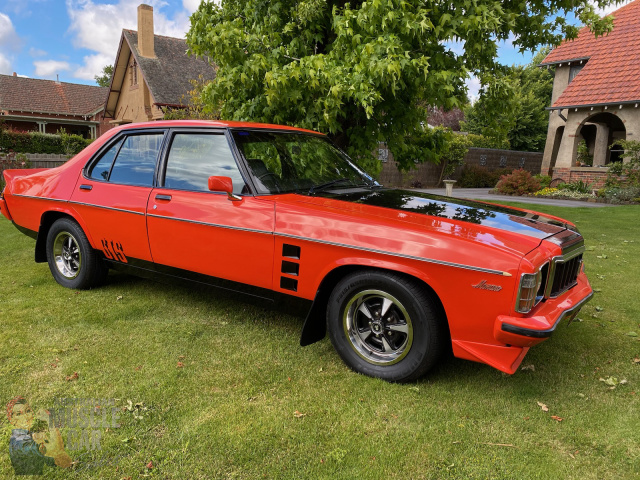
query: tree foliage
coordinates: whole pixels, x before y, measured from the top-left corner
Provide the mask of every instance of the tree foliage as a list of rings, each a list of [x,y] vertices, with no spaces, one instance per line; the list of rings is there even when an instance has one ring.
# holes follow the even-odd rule
[[[103,67],[101,74],[94,76],[96,83],[101,87],[109,87],[111,82],[111,78],[113,74],[113,65],[107,65]]]
[[[538,66],[551,50],[546,46],[536,54],[527,66],[506,67],[495,73],[485,76],[479,99],[471,106],[465,108],[465,120],[462,126],[463,130],[484,135],[507,143],[511,149],[522,151],[542,151],[545,145],[550,114],[544,109],[550,104],[553,87],[553,76],[549,71]],[[494,92],[495,85],[500,85],[503,91],[499,95]]]
[[[469,74],[484,76],[497,69],[497,42],[511,38],[516,46],[524,50],[534,50],[538,45],[559,43],[565,36],[574,37],[579,30],[565,21],[566,12],[575,12],[599,34],[610,29],[611,21],[598,18],[588,0],[535,0],[527,2],[505,2],[493,0],[375,0],[346,2],[342,0],[223,0],[220,4],[204,1],[192,16],[187,39],[191,52],[214,59],[218,67],[217,78],[203,90],[202,97],[206,103],[219,107],[222,118],[280,123],[315,129],[328,133],[361,164],[372,165],[374,149],[380,141],[386,141],[401,167],[408,168],[417,161],[437,160],[444,140],[439,132],[424,128],[428,105],[449,109],[464,105],[466,98],[465,81]],[[602,0],[599,4],[609,4],[612,0]]]

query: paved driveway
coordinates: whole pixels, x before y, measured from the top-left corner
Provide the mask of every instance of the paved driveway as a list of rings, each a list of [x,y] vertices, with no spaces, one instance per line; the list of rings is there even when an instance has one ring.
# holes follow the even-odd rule
[[[490,202],[499,202],[510,201],[527,203],[532,204],[549,205],[567,207],[603,208],[606,207],[615,207],[615,205],[574,200],[565,200],[544,198],[532,197],[510,196],[490,194],[489,189],[483,188],[453,188],[453,198],[460,198],[475,199]],[[416,189],[416,191],[440,195],[445,195],[445,188],[437,188],[435,189]]]

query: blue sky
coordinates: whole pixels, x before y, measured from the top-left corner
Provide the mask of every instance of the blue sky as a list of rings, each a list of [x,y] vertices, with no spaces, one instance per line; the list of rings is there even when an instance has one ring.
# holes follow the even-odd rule
[[[0,74],[10,74],[15,73],[34,78],[55,79],[58,74],[61,81],[77,83],[95,84],[94,77],[106,65],[114,62],[122,28],[137,29],[136,9],[141,2],[154,6],[155,33],[164,35],[183,38],[189,26],[188,16],[198,7],[199,0],[19,0],[0,0]],[[500,49],[500,58],[503,64],[521,64],[530,62],[532,53],[521,54],[505,42]],[[478,87],[477,80],[471,78],[468,83],[471,97],[476,96]],[[609,7],[601,13],[609,13],[618,7]]]

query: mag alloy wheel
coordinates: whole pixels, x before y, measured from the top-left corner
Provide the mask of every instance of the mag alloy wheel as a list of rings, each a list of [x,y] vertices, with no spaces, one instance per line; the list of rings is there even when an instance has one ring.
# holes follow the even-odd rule
[[[390,294],[381,290],[364,290],[353,296],[344,308],[343,323],[345,333],[352,347],[359,356],[370,363],[378,365],[391,365],[398,362],[404,358],[410,350],[413,339],[413,328],[410,316],[400,301]]]
[[[76,278],[81,270],[82,260],[82,255],[77,240],[68,232],[63,231],[57,235],[53,243],[53,255],[56,266],[61,275],[70,280]]]

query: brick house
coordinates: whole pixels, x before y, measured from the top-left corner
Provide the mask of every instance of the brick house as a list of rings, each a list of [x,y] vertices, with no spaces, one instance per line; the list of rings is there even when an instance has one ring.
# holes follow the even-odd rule
[[[614,29],[610,34],[596,38],[587,27],[583,28],[575,40],[566,41],[550,52],[541,65],[556,69],[550,111],[550,120],[541,173],[568,181],[583,180],[598,187],[603,184],[608,164],[622,160],[620,147],[611,146],[617,139],[640,140],[640,0],[636,0],[611,14],[614,18]],[[577,166],[578,146],[584,140],[593,159],[593,166]]]
[[[187,45],[184,39],[155,35],[153,21],[153,7],[143,4],[138,6],[138,32],[124,29],[122,33],[106,103],[105,117],[115,125],[163,119],[163,108],[184,108],[189,102],[188,92],[194,89],[191,80],[209,81],[215,79],[215,68],[210,60],[186,55]]]
[[[87,138],[96,138],[112,127],[103,120],[105,98],[109,89],[102,87],[69,83],[56,81],[19,77],[14,72],[14,76],[0,75],[0,120],[7,126],[18,131],[36,131],[55,134],[59,129],[65,129],[67,133],[77,134]]]

